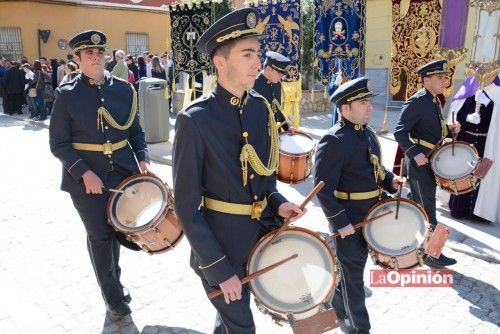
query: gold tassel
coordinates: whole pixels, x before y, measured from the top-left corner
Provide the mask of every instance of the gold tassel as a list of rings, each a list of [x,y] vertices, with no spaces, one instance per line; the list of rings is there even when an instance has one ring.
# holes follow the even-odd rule
[[[176,87],[175,78],[173,78],[172,87],[172,91],[175,92],[176,91]]]
[[[327,89],[325,86],[323,97],[325,100],[328,100],[328,96],[329,98],[328,94]]]
[[[240,155],[241,166],[242,170],[243,186],[245,187],[247,184],[247,180],[248,170],[247,166],[248,160],[248,155],[247,151],[243,148]]]

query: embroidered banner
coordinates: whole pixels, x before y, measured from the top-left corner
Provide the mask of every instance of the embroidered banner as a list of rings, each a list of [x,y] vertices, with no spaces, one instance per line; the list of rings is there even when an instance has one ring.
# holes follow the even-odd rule
[[[170,7],[172,47],[173,51],[174,69],[175,73],[184,72],[192,75],[196,75],[204,70],[209,71],[211,67],[209,55],[197,51],[196,44],[199,38],[204,31],[208,29],[212,23],[211,12],[211,2],[205,3],[193,4],[192,9],[187,6],[180,6]]]
[[[448,60],[450,64],[455,65],[464,59],[467,51],[464,45],[469,7],[469,0],[443,0],[442,7],[441,23],[439,43],[439,50],[437,50],[436,57],[442,58]]]
[[[264,57],[265,51],[275,51],[289,58],[291,61],[285,81],[295,81],[299,79],[300,75],[300,52],[301,48],[300,31],[300,0],[285,0],[274,2],[265,2],[251,3],[250,5],[259,10],[261,22],[259,23],[259,27],[267,37],[261,41],[261,48]]]
[[[364,55],[365,33],[365,17],[366,7],[365,0],[331,0],[327,1],[323,0],[314,0],[315,11],[314,51],[323,85],[328,85],[331,75],[337,72],[336,64],[340,66],[340,69],[348,79],[358,78],[360,74],[360,60]]]
[[[403,100],[415,93],[421,86],[421,82],[415,71],[421,66],[436,58],[435,51],[437,49],[441,18],[441,8],[439,0],[411,0],[407,14],[401,15],[401,0],[392,0],[392,41],[391,60],[390,87],[392,95],[396,95],[394,99]],[[451,73],[445,94],[447,97],[451,92],[452,78],[455,68],[454,66],[450,66]]]

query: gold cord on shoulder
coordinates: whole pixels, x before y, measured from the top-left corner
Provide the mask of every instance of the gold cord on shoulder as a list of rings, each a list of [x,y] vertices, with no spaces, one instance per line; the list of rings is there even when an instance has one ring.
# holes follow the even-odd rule
[[[250,165],[257,174],[264,176],[270,176],[277,171],[279,159],[279,138],[276,123],[271,105],[264,99],[262,99],[268,110],[268,129],[271,141],[270,152],[266,166],[260,159],[253,146],[248,142],[248,138],[245,136],[245,143],[242,148],[240,155],[241,169],[242,167],[243,186],[246,186],[248,182],[248,162]]]
[[[132,101],[131,110],[129,114],[129,117],[127,121],[124,125],[121,125],[115,121],[115,120],[109,112],[104,106],[99,107],[97,111],[97,129],[101,129],[102,132],[104,132],[104,123],[103,119],[105,119],[108,124],[112,127],[119,130],[127,130],[132,124],[135,118],[137,111],[137,94],[135,90],[131,84],[132,94]]]

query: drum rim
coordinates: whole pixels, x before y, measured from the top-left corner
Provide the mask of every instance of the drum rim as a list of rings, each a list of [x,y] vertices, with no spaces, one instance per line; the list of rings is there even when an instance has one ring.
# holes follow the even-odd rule
[[[316,144],[313,138],[308,134],[302,131],[295,130],[293,131],[286,131],[279,134],[279,138],[281,138],[281,136],[290,135],[290,136],[297,135],[302,135],[306,137],[311,140],[312,144],[312,148],[308,151],[300,153],[292,153],[287,151],[283,151],[281,148],[281,139],[280,142],[280,146],[279,151],[281,155],[283,155],[291,157],[299,157],[306,156],[310,154],[315,150]]]
[[[333,291],[337,280],[337,273],[336,269],[337,263],[337,259],[334,251],[326,241],[326,239],[321,235],[311,230],[304,228],[296,226],[290,226],[281,233],[283,233],[296,231],[304,233],[317,237],[317,239],[327,250],[332,260],[332,268],[334,268],[332,276],[331,284],[329,284],[329,288],[323,299],[318,303],[313,305],[309,308],[298,313],[290,312],[293,314],[302,314],[310,311],[318,307],[322,303],[333,295]],[[267,309],[271,313],[279,315],[287,314],[281,310],[274,308],[263,301],[260,297],[256,295],[253,285],[251,280],[249,284],[250,289],[255,299]],[[251,251],[246,265],[246,270],[247,276],[252,257],[255,253],[257,249],[264,241],[272,236],[273,230],[260,238],[254,246]]]
[[[131,228],[124,225],[118,221],[113,213],[118,199],[122,194],[120,193],[112,193],[108,200],[106,211],[108,222],[114,229],[121,233],[130,234],[142,231],[153,226],[157,222],[159,222],[161,217],[165,214],[165,209],[167,208],[169,199],[168,196],[168,189],[162,179],[157,176],[150,173],[146,174],[138,173],[126,178],[115,187],[115,189],[121,190],[121,188],[137,179],[149,179],[155,181],[151,183],[162,185],[163,186],[159,188],[164,198],[162,202],[161,207],[157,214],[147,223],[142,225],[139,227]]]
[[[369,243],[366,234],[368,229],[364,227],[362,229],[363,236],[366,243],[369,248],[380,254],[388,256],[392,256],[396,257],[403,256],[415,252],[418,247],[409,251],[405,253],[396,255],[388,254],[384,251],[383,251]],[[414,206],[423,214],[424,218],[424,224],[427,230],[430,226],[429,220],[428,216],[425,211],[420,204],[412,200],[405,198],[400,198],[400,201]],[[397,202],[398,198],[388,198],[374,204],[369,210],[366,216],[368,218],[372,212],[373,212],[379,207],[389,202]]]
[[[460,180],[466,178],[473,173],[476,169],[478,165],[480,157],[478,152],[476,148],[472,145],[464,141],[454,141],[454,143],[448,142],[442,145],[433,152],[430,161],[430,166],[434,174],[442,179],[451,181]],[[468,174],[452,179],[448,176],[443,175],[439,173],[435,167],[435,158],[439,153],[452,144],[459,146],[464,146],[471,150],[477,159],[476,158],[476,163],[474,167]]]

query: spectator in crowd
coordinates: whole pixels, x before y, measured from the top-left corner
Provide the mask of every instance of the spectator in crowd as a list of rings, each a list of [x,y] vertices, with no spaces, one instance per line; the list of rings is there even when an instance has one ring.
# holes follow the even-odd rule
[[[119,49],[114,49],[112,52],[112,54],[111,61],[104,66],[106,66],[105,69],[110,72],[112,71],[115,66],[117,62],[116,61],[115,55],[118,50]]]
[[[34,74],[31,68],[30,64],[25,63],[21,67],[25,73],[25,79],[24,92],[30,115],[29,119],[31,119],[35,117],[37,108],[36,107],[36,103],[34,98],[29,96],[28,93],[29,89],[34,77]]]
[[[5,95],[4,113],[11,115],[15,113],[22,114],[22,106],[24,103],[24,96],[25,72],[19,67],[22,64],[12,61],[10,63],[10,68],[8,68],[4,75],[4,79]]]
[[[165,80],[167,79],[165,70],[161,67],[160,60],[161,59],[157,56],[155,56],[152,58],[151,65],[152,63],[151,77]]]
[[[150,53],[145,57],[146,65],[146,76],[148,77],[152,77],[152,59],[154,56],[154,55]]]
[[[47,119],[47,110],[45,106],[44,97],[45,84],[44,79],[44,75],[41,64],[40,60],[35,60],[33,65],[34,75],[33,81],[30,86],[30,88],[36,88],[37,92],[35,99],[37,109],[35,117],[32,119],[43,121]]]
[[[4,88],[3,79],[5,72],[7,69],[6,65],[6,61],[5,57],[0,57],[0,97],[4,98]]]
[[[145,77],[147,77],[147,65],[144,57],[140,56],[139,56],[137,60],[139,80]]]
[[[65,83],[69,82],[75,78],[78,74],[78,67],[75,63],[71,62],[69,62],[65,65],[64,70],[65,74],[60,84],[61,85]]]
[[[136,62],[133,56],[129,55],[127,55],[126,58],[126,63],[129,70],[130,71],[131,71],[134,77],[134,83],[139,80],[139,70],[137,66]]]
[[[115,53],[115,65],[112,70],[111,73],[112,75],[122,79],[126,81],[128,81],[129,71],[127,64],[125,62],[125,54],[123,50],[117,50]]]
[[[49,70],[49,69],[46,65],[42,65],[42,69],[44,85],[44,102],[47,112],[48,115],[52,114],[51,113],[53,103],[54,99],[54,88],[52,84],[52,74]]]
[[[50,59],[51,71],[51,83],[53,88],[57,87],[58,84],[57,79],[57,71],[59,64],[58,60],[56,59]]]
[[[60,84],[63,79],[65,75],[65,69],[66,61],[62,59],[59,60],[59,65],[57,68],[57,85],[61,85]]]

